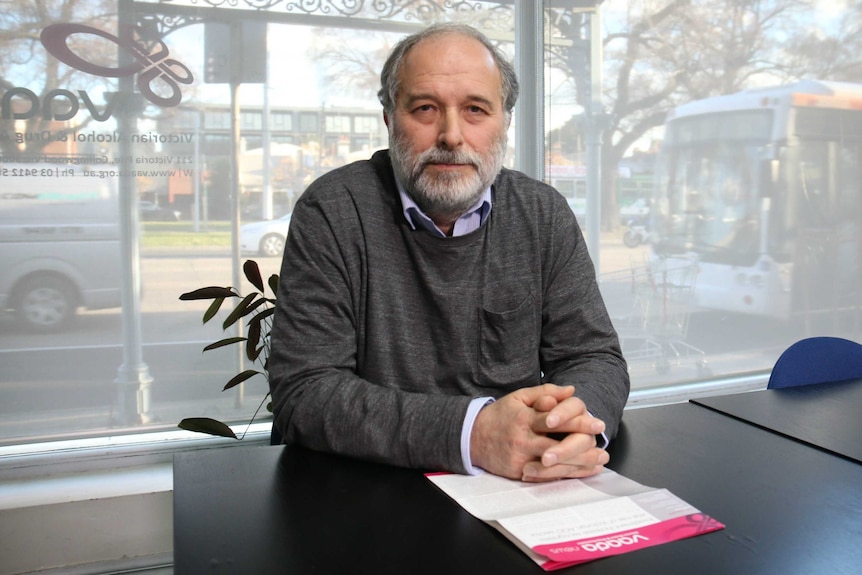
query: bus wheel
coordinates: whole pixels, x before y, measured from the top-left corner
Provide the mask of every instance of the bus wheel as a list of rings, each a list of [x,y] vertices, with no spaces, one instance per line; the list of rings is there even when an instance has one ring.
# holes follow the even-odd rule
[[[25,280],[16,290],[15,307],[16,317],[23,326],[31,331],[44,333],[58,330],[66,326],[75,314],[76,306],[75,291],[68,281],[54,276],[36,276]]]

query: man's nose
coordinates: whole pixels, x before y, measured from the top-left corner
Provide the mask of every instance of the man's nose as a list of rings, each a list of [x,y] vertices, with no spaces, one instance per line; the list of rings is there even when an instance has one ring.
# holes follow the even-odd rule
[[[438,146],[447,149],[455,149],[463,143],[463,134],[461,128],[461,119],[456,110],[447,110],[441,117],[438,138]]]

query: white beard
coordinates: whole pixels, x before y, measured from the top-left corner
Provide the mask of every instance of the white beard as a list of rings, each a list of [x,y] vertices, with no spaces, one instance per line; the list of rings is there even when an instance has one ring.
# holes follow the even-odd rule
[[[454,221],[474,205],[493,182],[502,167],[508,139],[504,131],[496,140],[493,147],[485,157],[470,149],[449,150],[438,147],[432,147],[418,154],[411,152],[409,141],[400,134],[393,122],[390,128],[390,153],[394,171],[408,193],[424,213],[433,219]],[[466,175],[458,172],[439,173],[424,169],[431,163],[465,164],[476,168]]]

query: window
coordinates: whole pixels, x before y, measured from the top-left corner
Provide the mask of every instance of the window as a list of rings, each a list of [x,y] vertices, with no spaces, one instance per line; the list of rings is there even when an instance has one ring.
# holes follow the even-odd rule
[[[292,114],[289,112],[274,112],[270,115],[271,121],[271,127],[275,130],[284,131],[288,131],[292,130]]]
[[[231,130],[231,122],[230,113],[228,109],[222,110],[204,111],[204,127],[209,130]]]
[[[380,119],[378,116],[359,116],[354,118],[354,132],[358,134],[375,134],[379,131]]]
[[[301,112],[299,115],[299,131],[303,133],[315,133],[319,131],[320,121],[320,115],[315,112]]]
[[[257,131],[261,130],[262,124],[262,114],[258,111],[253,112],[241,112],[240,117],[240,130],[253,130]]]
[[[351,130],[351,119],[349,116],[339,115],[325,115],[325,121],[326,131],[329,132],[342,133],[349,134]]]
[[[533,172],[527,161],[538,155],[537,176],[557,185],[582,223],[610,311],[621,331],[635,392],[767,371],[781,350],[800,335],[830,334],[859,339],[859,295],[848,291],[824,308],[793,295],[809,273],[822,274],[797,237],[817,238],[819,247],[842,262],[840,285],[858,285],[862,241],[859,125],[860,77],[839,86],[819,81],[800,82],[795,93],[816,97],[833,111],[773,117],[759,107],[726,106],[727,115],[696,114],[670,128],[686,104],[703,107],[706,97],[729,95],[715,79],[729,73],[741,89],[773,87],[810,77],[818,67],[803,54],[768,52],[746,58],[749,68],[714,70],[722,62],[739,63],[741,43],[699,35],[728,9],[724,3],[681,3],[665,18],[652,20],[649,4],[607,0],[595,11],[561,0],[543,0],[541,47],[516,46],[514,29],[537,4],[527,0],[456,3],[355,2],[343,13],[328,6],[348,3],[292,3],[292,13],[244,0],[232,3],[140,0],[116,4],[162,39],[177,75],[148,83],[136,76],[104,77],[63,62],[33,38],[62,13],[36,15],[12,2],[0,18],[3,108],[0,129],[0,287],[1,445],[173,428],[182,417],[205,416],[243,423],[254,413],[267,385],[259,376],[225,393],[221,386],[246,364],[231,347],[201,353],[204,345],[226,336],[217,321],[201,326],[205,303],[178,300],[181,293],[206,285],[234,285],[243,259],[256,259],[266,275],[279,272],[279,258],[252,251],[233,258],[232,216],[241,224],[289,212],[305,187],[319,175],[388,142],[376,93],[381,56],[406,32],[426,22],[433,3],[433,18],[464,20],[484,30],[511,56],[532,50],[544,56],[544,69],[519,65],[524,96],[512,122],[506,166]],[[237,92],[241,135],[233,142],[230,85],[205,82],[204,15],[222,10],[268,18],[269,83],[245,82]],[[753,2],[743,17],[726,19],[763,36],[743,47],[778,45],[767,34],[790,34],[800,20],[851,56],[859,52],[859,37],[840,35],[853,22],[837,22],[788,1],[794,10],[758,28],[769,15]],[[640,297],[650,297],[649,268],[671,262],[697,264],[680,317],[664,318],[637,304]],[[72,22],[117,35],[116,7],[94,0],[78,0]],[[623,244],[623,207],[644,206],[657,241],[630,248]],[[605,40],[599,86],[591,86],[591,36],[597,30]],[[82,59],[102,62],[100,37],[77,33]],[[684,66],[692,82],[661,98],[665,81]],[[235,150],[240,154],[241,203],[235,206],[230,167]],[[725,58],[701,57],[696,47],[727,52]],[[627,60],[629,42],[642,47],[637,63]],[[370,63],[347,57],[345,49],[369,56]],[[57,86],[65,96],[40,92],[40,86]],[[617,91],[619,77],[629,78],[627,90]],[[793,78],[771,77],[777,68]],[[140,212],[138,198],[152,203]],[[269,166],[261,149],[269,143]],[[137,110],[129,121],[119,112]],[[266,58],[263,50],[244,57]],[[276,191],[265,197],[267,181]]]

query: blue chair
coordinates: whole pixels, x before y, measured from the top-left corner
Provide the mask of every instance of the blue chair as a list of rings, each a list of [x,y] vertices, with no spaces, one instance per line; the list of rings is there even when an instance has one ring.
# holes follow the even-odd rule
[[[839,337],[821,336],[803,339],[793,344],[784,351],[775,363],[766,389],[775,389],[862,378],[862,345],[853,341]]]

